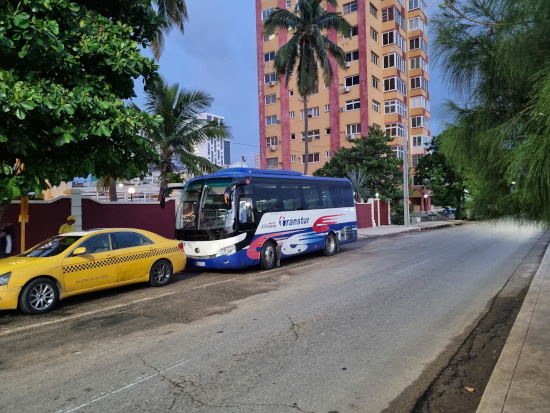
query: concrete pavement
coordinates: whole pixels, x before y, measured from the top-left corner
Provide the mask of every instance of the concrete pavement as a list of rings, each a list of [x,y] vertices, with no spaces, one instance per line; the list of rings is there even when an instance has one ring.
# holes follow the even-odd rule
[[[476,413],[550,413],[550,247],[546,252],[539,268],[533,279],[526,297],[480,402]],[[434,221],[414,224],[409,227],[390,225],[372,228],[358,229],[358,238],[368,238],[389,235],[402,232],[418,231],[460,225],[462,221]]]

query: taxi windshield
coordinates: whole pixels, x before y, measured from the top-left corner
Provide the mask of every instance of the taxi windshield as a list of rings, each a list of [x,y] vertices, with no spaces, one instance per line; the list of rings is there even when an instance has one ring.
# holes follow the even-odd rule
[[[82,237],[81,235],[60,235],[51,238],[39,244],[23,253],[18,256],[22,257],[46,257],[58,255],[69,247]]]

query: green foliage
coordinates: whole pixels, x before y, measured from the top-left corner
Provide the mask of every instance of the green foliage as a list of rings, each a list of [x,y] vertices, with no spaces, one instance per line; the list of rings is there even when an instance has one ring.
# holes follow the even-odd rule
[[[370,195],[370,189],[366,187],[368,178],[364,171],[351,170],[346,174],[351,183],[355,196],[357,202],[361,197],[367,199]]]
[[[550,3],[546,0],[525,0],[521,2],[510,0],[466,0],[460,3],[447,3],[433,21],[436,34],[434,55],[442,63],[451,84],[459,93],[464,105],[448,103],[448,111],[455,118],[440,137],[440,144],[450,164],[464,171],[471,200],[468,208],[476,217],[491,218],[506,216],[539,221],[550,225],[550,107]]]
[[[146,92],[147,97],[146,108],[149,113],[161,116],[164,120],[161,126],[148,130],[145,134],[149,141],[153,143],[160,155],[161,161],[161,189],[166,186],[168,173],[173,172],[174,167],[173,160],[178,159],[189,173],[195,176],[213,172],[219,168],[206,159],[194,154],[196,145],[212,138],[231,138],[230,129],[223,121],[200,119],[198,115],[208,110],[213,102],[213,98],[205,91],[180,89],[178,84],[170,85],[163,79],[159,77]]]
[[[321,168],[315,171],[313,175],[318,176],[346,177],[349,171],[355,170],[364,172],[366,179],[364,186],[374,193],[378,192],[381,197],[394,200],[401,199],[403,195],[401,187],[403,180],[403,174],[399,167],[401,160],[397,159],[388,143],[392,141],[383,131],[370,127],[368,135],[355,140],[355,145],[349,148],[342,147],[336,151],[331,159]]]
[[[446,157],[439,145],[438,141],[438,137],[433,137],[432,141],[428,149],[428,154],[419,159],[415,174],[418,181],[423,183],[423,186],[431,191],[433,195],[432,202],[433,205],[456,208],[456,218],[461,219],[464,213],[465,191],[466,188],[463,175],[448,164]]]
[[[148,39],[154,35],[162,24],[162,20],[156,15],[150,0],[132,0],[125,2],[113,2],[111,8],[87,9],[85,5],[62,0],[7,0],[0,9],[0,148],[0,201],[5,202],[33,191],[39,193],[48,187],[46,181],[53,185],[89,174],[130,178],[143,174],[150,163],[157,160],[154,148],[138,134],[156,127],[162,119],[124,106],[123,100],[134,96],[133,81],[141,76],[146,83],[156,76],[156,66],[153,60],[141,55],[139,44],[148,46]],[[22,163],[24,167],[13,167]]]
[[[168,172],[167,175],[166,180],[167,184],[174,183],[182,183],[185,181],[184,180],[181,174],[173,172]]]
[[[304,112],[307,113],[307,98],[320,83],[319,70],[321,68],[324,84],[330,85],[334,74],[330,58],[333,58],[339,67],[345,68],[345,51],[322,32],[333,30],[340,35],[348,35],[352,27],[340,13],[328,12],[322,7],[329,4],[334,7],[338,4],[336,0],[297,0],[294,12],[277,7],[274,11],[263,23],[263,34],[270,34],[280,30],[290,30],[292,34],[288,42],[277,51],[274,62],[274,66],[279,79],[285,78],[285,83],[287,87],[292,76],[296,73],[296,82],[298,91],[304,102]],[[309,140],[304,139],[305,153],[304,174],[307,175],[309,159]],[[305,130],[304,135],[308,136],[308,119],[307,115],[304,119]]]

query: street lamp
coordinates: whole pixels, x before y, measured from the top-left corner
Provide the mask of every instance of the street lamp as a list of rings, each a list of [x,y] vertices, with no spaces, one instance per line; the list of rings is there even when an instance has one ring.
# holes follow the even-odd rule
[[[131,188],[128,188],[128,193],[130,194],[131,198],[131,202],[133,202],[133,195],[136,191],[137,190],[133,187],[129,187]]]

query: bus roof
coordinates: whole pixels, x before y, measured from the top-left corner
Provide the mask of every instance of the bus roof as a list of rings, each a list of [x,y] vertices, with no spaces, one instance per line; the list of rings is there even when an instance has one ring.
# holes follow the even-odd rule
[[[211,174],[200,176],[192,179],[192,180],[228,177],[242,178],[251,177],[260,177],[273,178],[280,177],[292,179],[296,178],[318,180],[332,180],[339,181],[343,179],[348,180],[345,178],[323,177],[316,177],[305,175],[305,176],[300,172],[290,170],[270,169],[261,169],[242,167],[232,167],[234,168],[221,169]]]

